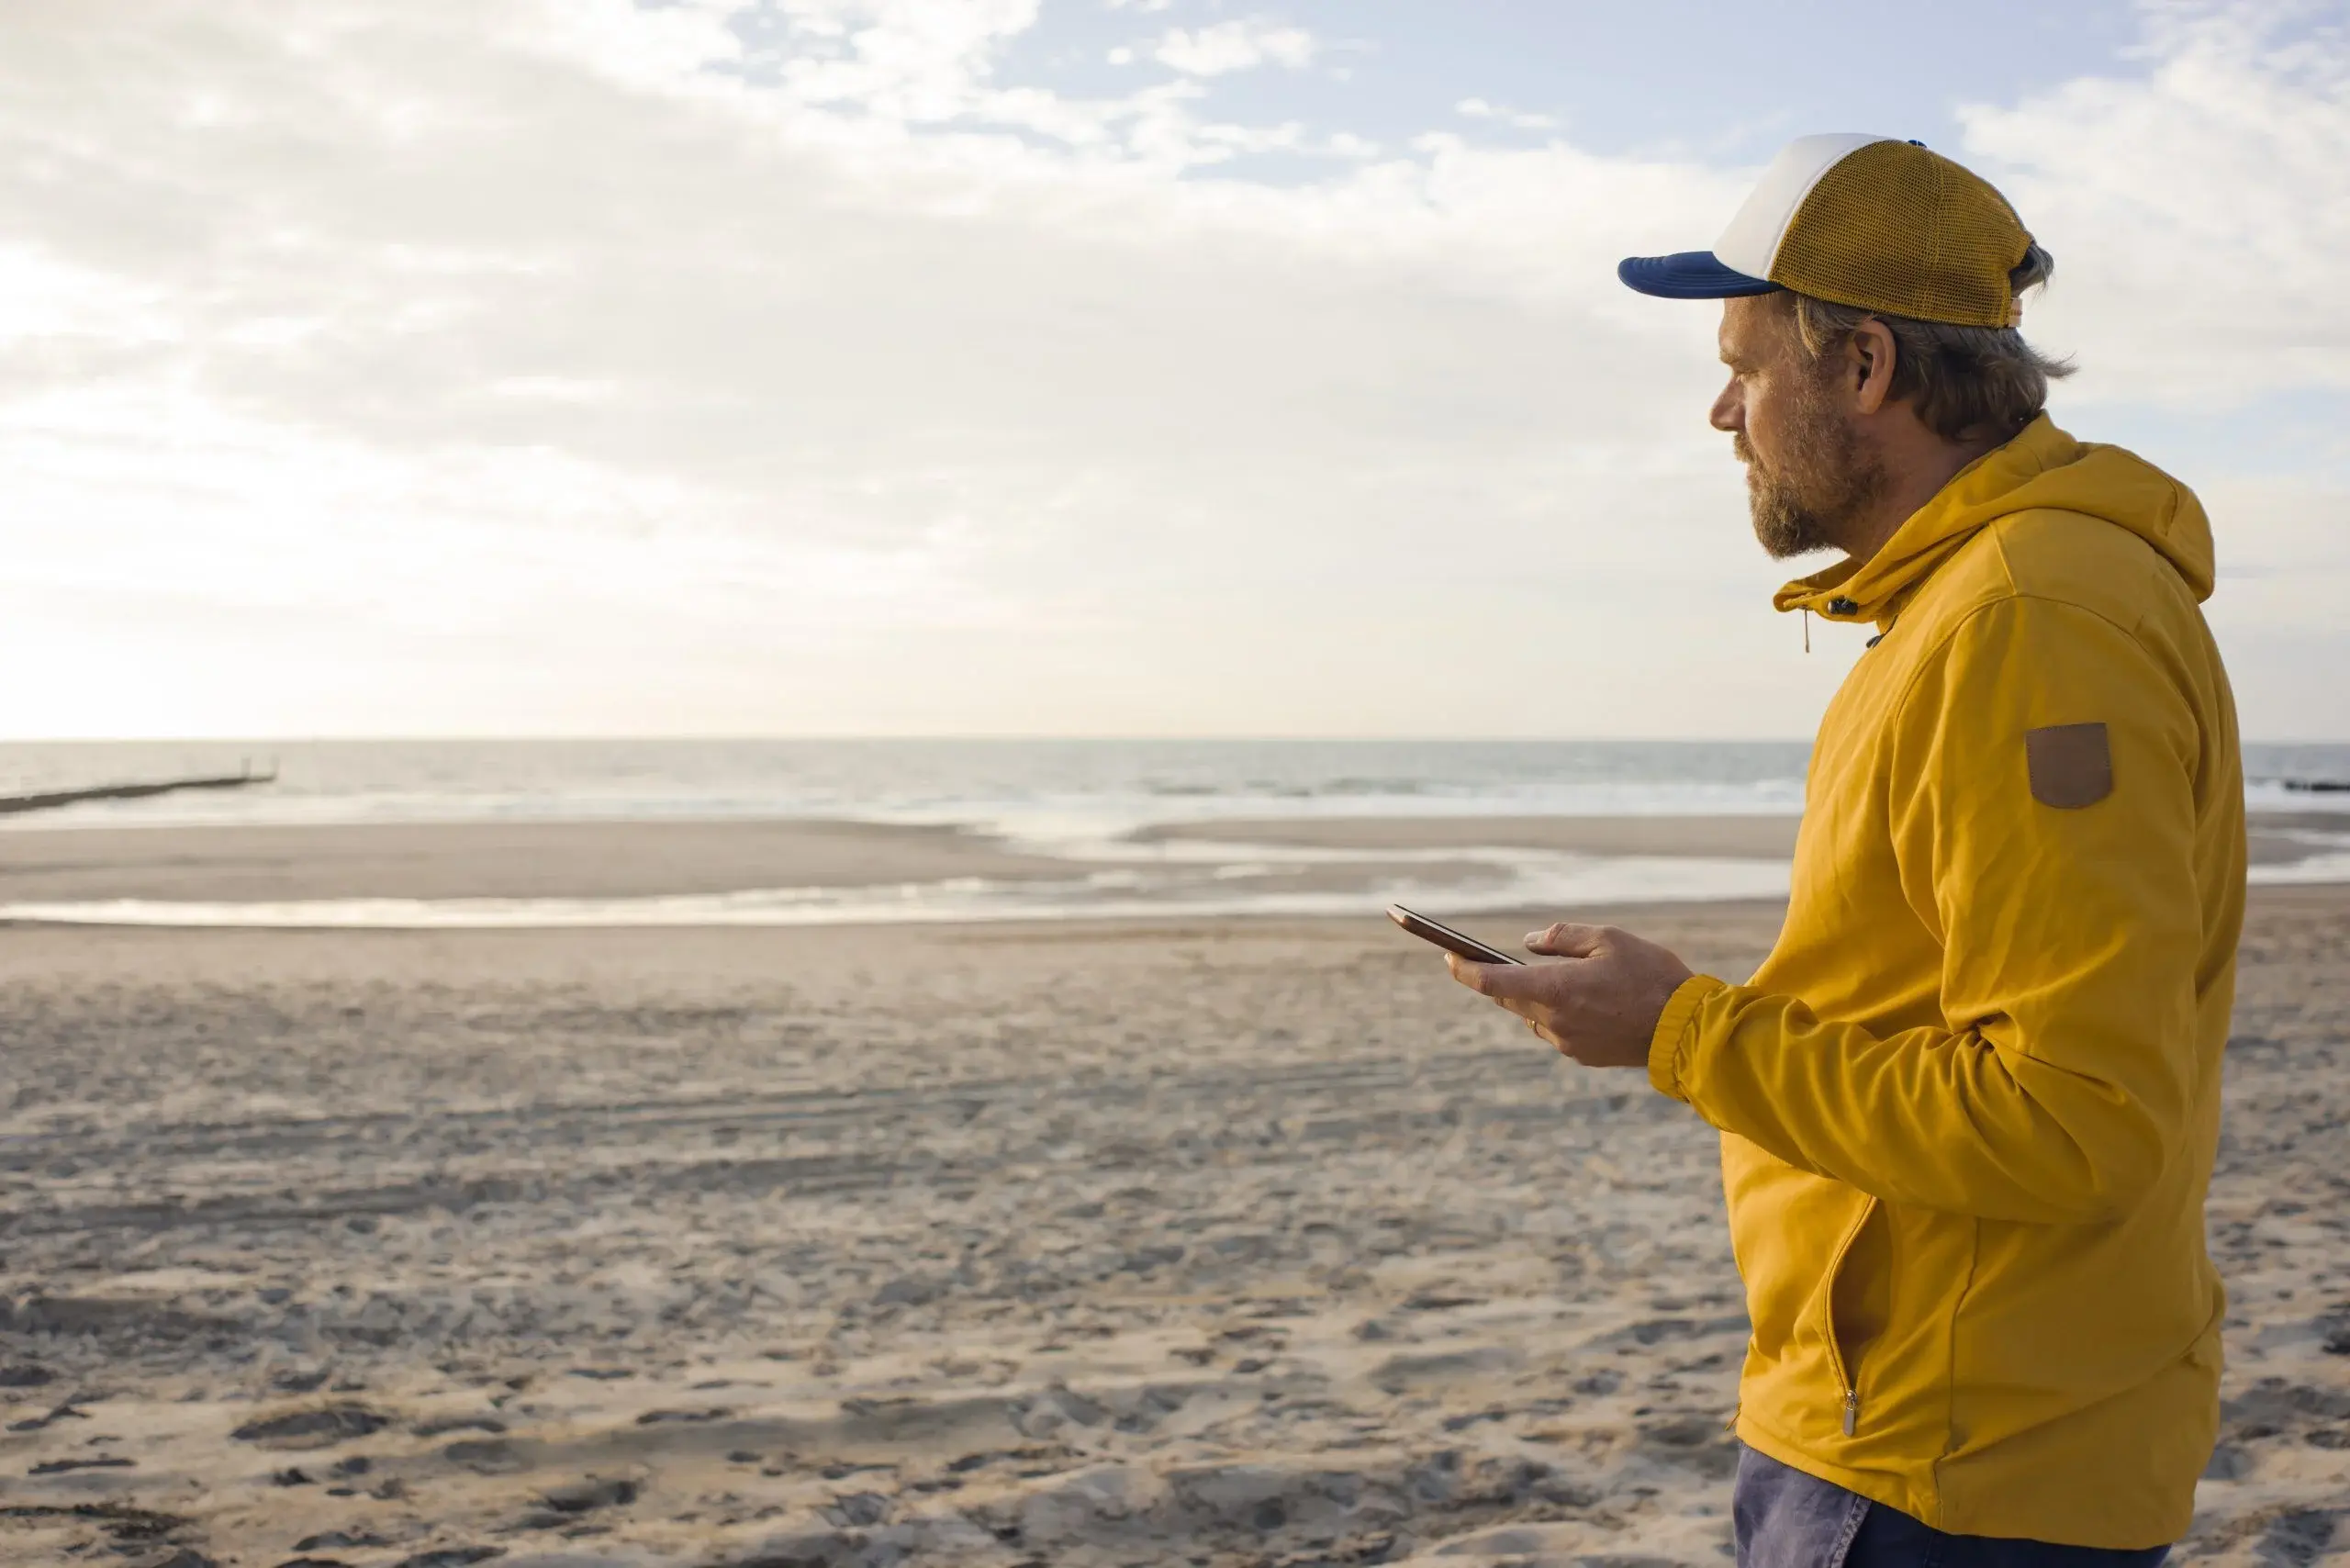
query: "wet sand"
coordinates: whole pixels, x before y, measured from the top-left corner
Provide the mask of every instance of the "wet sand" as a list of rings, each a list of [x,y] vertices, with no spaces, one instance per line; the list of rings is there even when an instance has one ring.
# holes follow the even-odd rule
[[[1167,824],[1144,830],[1135,836],[1142,842],[1215,841],[1362,851],[1432,848],[1507,847],[1593,855],[1788,858],[1794,848],[1798,819],[1791,816],[1500,817],[1251,819]]]
[[[28,829],[0,830],[0,902],[52,903],[125,900],[262,902],[350,899],[592,899],[942,882],[953,878],[1046,882],[1080,877],[1099,864],[1063,859],[951,827],[818,821],[709,821]],[[1656,817],[1345,818],[1188,823],[1143,829],[1129,840],[1145,857],[1154,846],[1210,843],[1347,853],[1348,862],[1269,868],[1255,885],[1264,891],[1353,891],[1405,878],[1467,890],[1493,885],[1505,872],[1490,860],[1382,862],[1380,854],[1517,849],[1585,856],[1785,860],[1793,853],[1796,820],[1788,816]],[[2250,834],[2255,865],[2288,864],[2325,851],[2294,832],[2350,834],[2350,813],[2262,813]]]
[[[1728,1419],[1745,1327],[1720,1215],[1713,1136],[1633,1075],[1583,1072],[1457,991],[1423,948],[1373,921],[1220,921],[1167,924],[470,934],[0,929],[0,1017],[9,1064],[0,1137],[0,1561],[439,1568],[458,1564],[923,1564],[1717,1563],[1727,1538]],[[2232,1290],[2226,1429],[2185,1562],[2309,1562],[2350,1540],[2350,893],[2317,889],[2255,891],[2210,1234]],[[1625,918],[1717,973],[1743,974],[1776,931],[1771,906],[1684,906]],[[1512,940],[1533,918],[1465,923]]]
[[[1522,816],[1513,817],[1252,819],[1164,824],[1134,835],[1141,842],[1207,841],[1362,851],[1438,848],[1505,847],[1599,856],[1684,857],[1782,859],[1792,857],[1799,819],[1793,816],[1659,816],[1598,817]],[[2350,834],[2350,812],[2263,812],[2250,817],[2247,837],[2252,864],[2287,865],[2322,852],[2298,834]]]
[[[31,902],[134,899],[251,902],[350,898],[615,898],[736,891],[747,889],[858,886],[969,877],[1007,879],[1067,877],[1069,862],[1010,850],[998,842],[946,827],[882,825],[845,821],[707,821],[108,828],[28,828],[0,833],[0,900]]]

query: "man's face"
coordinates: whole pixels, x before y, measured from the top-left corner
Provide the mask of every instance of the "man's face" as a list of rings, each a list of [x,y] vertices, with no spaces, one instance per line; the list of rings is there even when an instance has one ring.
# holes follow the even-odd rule
[[[1785,558],[1841,545],[1854,532],[1849,525],[1875,499],[1887,479],[1883,466],[1863,442],[1840,394],[1846,355],[1834,351],[1813,362],[1804,348],[1785,301],[1772,296],[1727,299],[1719,338],[1721,357],[1731,375],[1710,414],[1713,427],[1732,433],[1734,453],[1747,466],[1751,510],[1757,537],[1773,558]]]

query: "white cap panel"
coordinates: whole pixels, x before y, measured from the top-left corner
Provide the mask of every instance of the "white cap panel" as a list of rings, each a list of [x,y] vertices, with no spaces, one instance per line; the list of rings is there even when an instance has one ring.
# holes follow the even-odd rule
[[[1777,251],[1796,211],[1826,173],[1853,151],[1889,138],[1854,133],[1828,133],[1801,137],[1790,142],[1779,153],[1714,246],[1715,258],[1729,268],[1757,279],[1768,279]]]

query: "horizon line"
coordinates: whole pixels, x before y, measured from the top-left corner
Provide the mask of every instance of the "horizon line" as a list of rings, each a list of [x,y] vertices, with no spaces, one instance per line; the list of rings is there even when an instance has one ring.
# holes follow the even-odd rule
[[[436,734],[34,736],[0,738],[0,750],[14,747],[160,745],[546,745],[613,744],[655,745],[765,744],[834,745],[932,744],[1259,745],[1815,745],[1815,737],[1793,735],[1718,735],[1491,734],[1478,735],[1272,733],[1078,734],[990,732],[900,732],[856,734],[560,732],[537,734],[447,732]],[[2244,737],[2238,743],[2246,746],[2350,746],[2350,737]]]

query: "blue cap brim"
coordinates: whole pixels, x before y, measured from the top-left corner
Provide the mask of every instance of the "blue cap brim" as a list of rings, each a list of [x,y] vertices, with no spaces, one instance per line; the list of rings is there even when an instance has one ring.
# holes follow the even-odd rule
[[[1778,290],[1782,286],[1733,270],[1707,252],[1689,252],[1662,256],[1628,258],[1618,263],[1618,277],[1626,286],[1644,294],[1668,298],[1707,299],[1753,296]]]

